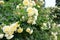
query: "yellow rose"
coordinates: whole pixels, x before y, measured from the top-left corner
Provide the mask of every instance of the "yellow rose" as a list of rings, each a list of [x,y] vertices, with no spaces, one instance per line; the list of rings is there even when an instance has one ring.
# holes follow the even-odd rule
[[[31,7],[35,6],[36,5],[34,1],[31,1],[28,6]]]
[[[32,7],[28,7],[27,10],[28,13],[32,13],[31,12],[33,13],[33,8]]]
[[[29,7],[27,8],[28,16],[33,16],[34,15],[34,11],[32,7]]]
[[[3,32],[6,33],[10,31],[10,26],[4,26],[3,28]]]
[[[0,4],[4,4],[4,1],[0,1]]]
[[[30,34],[34,33],[32,32],[34,31],[29,28],[27,28],[26,31],[27,32]]]
[[[26,32],[30,32],[30,28],[28,28],[27,27]]]
[[[11,35],[15,32],[11,30],[13,29],[9,26],[4,26],[3,28],[3,32],[7,34]]]
[[[27,5],[25,6],[29,5],[29,1],[28,0],[24,0],[23,3],[23,5]]]
[[[18,34],[19,33],[22,33],[23,32],[23,28],[21,28],[17,29]]]
[[[18,22],[14,23],[10,25],[12,31],[16,31],[17,27],[19,27],[19,26]]]

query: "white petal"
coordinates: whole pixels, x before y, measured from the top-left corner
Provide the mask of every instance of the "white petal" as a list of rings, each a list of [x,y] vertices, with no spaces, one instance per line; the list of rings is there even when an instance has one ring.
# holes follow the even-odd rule
[[[35,6],[36,5],[34,1],[32,1],[33,5]]]
[[[16,8],[20,9],[19,8],[19,6],[18,4]]]
[[[34,20],[37,20],[37,16],[34,16]]]
[[[6,39],[11,39],[15,36],[13,35],[7,35],[9,34],[5,35]]]
[[[34,21],[33,20],[32,25],[37,23]]]
[[[33,8],[36,16],[38,16],[38,10],[35,8]]]
[[[0,34],[0,38],[3,38],[4,34]]]
[[[29,34],[32,34],[33,32],[33,30],[31,30]]]

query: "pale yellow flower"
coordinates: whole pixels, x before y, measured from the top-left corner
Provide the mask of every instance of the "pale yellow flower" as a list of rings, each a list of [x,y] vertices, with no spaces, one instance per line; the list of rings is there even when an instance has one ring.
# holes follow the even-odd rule
[[[34,14],[33,8],[31,7],[29,7],[27,8],[28,16],[33,16]]]
[[[4,33],[6,33],[10,31],[10,27],[9,26],[5,26],[2,28]]]
[[[25,6],[29,5],[29,1],[28,0],[24,0],[23,2],[23,6],[24,4]]]
[[[17,29],[18,34],[19,33],[22,33],[23,32],[23,28],[21,28]]]
[[[29,7],[27,8],[28,16],[33,16],[35,14],[37,17],[38,15],[38,10],[35,8]]]
[[[10,35],[14,34],[14,33],[17,29],[17,28],[19,25],[17,21],[16,23],[14,23],[9,26],[5,26],[2,28],[4,33]]]
[[[17,27],[19,27],[19,26],[18,22],[14,23],[10,25],[12,31],[16,31]]]
[[[28,28],[27,27],[26,32],[30,32],[30,28]]]
[[[36,5],[34,1],[31,1],[28,6],[31,7],[35,6]]]
[[[30,34],[34,33],[32,32],[34,31],[29,28],[27,28],[26,31],[27,32]]]
[[[30,12],[34,13],[33,10],[33,8],[32,7],[28,7],[27,10],[28,13],[32,13]]]
[[[4,4],[4,1],[0,1],[0,4]]]
[[[29,34],[32,34],[33,32],[33,30],[30,30]]]
[[[13,29],[9,26],[4,26],[3,28],[3,32],[7,34],[11,35],[15,32],[11,30]]]

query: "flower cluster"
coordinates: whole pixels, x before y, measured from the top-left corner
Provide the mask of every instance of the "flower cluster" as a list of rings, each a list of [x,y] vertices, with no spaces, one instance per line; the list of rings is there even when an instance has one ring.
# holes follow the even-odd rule
[[[24,0],[23,3],[23,5],[27,7],[28,19],[27,23],[32,24],[36,24],[37,17],[38,15],[38,11],[34,6],[36,5],[34,1],[30,0]]]
[[[7,25],[3,27],[2,26],[2,30],[4,34],[1,33],[0,35],[0,39],[3,39],[1,38],[6,37],[6,39],[10,39],[14,37],[13,33],[14,35],[15,32],[20,33],[24,32],[23,31],[23,28],[20,27],[20,24],[17,24],[20,22],[17,22],[10,25]],[[27,32],[30,34],[34,33],[33,32],[33,29],[27,28],[26,31]]]
[[[19,28],[20,24],[19,26],[18,22],[14,23],[13,24],[4,26],[2,29],[4,33],[5,34],[0,34],[0,38],[3,38],[4,35],[6,38],[6,39],[10,39],[14,37],[13,33],[14,35],[14,32],[22,33],[23,32],[23,28]],[[18,29],[17,30],[17,28],[18,28]]]
[[[23,3],[24,6],[28,6],[31,7],[36,5],[34,1],[30,0],[24,0]]]
[[[17,21],[16,23],[12,23],[14,24],[4,26],[2,29],[5,34],[6,39],[10,39],[14,37],[13,33],[14,35],[14,32],[18,29],[16,28],[20,26],[19,25]]]

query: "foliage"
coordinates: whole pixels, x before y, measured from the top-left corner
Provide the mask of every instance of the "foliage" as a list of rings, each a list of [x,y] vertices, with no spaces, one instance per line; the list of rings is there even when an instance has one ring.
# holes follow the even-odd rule
[[[14,32],[14,34],[13,35],[15,36],[13,38],[9,40],[52,40],[52,39],[54,40],[53,38],[54,38],[54,35],[50,33],[53,32],[55,33],[55,32],[59,32],[59,29],[53,19],[54,19],[54,16],[53,15],[55,15],[56,12],[58,11],[59,12],[60,11],[54,8],[54,12],[53,11],[51,8],[45,8],[43,7],[43,2],[41,1],[42,5],[39,4],[40,1],[39,2],[38,1],[36,2],[37,5],[36,6],[32,6],[35,7],[38,10],[38,16],[36,21],[36,24],[34,24],[32,25],[31,23],[27,23],[29,17],[28,17],[28,12],[26,12],[26,10],[27,8],[25,8],[25,6],[23,5],[23,0],[4,0],[4,4],[2,4],[2,5],[0,4],[0,25],[1,27],[4,27],[5,25],[9,25],[10,26],[12,24],[16,22],[20,22],[18,24],[20,24],[19,27],[23,28],[23,32],[21,33]],[[26,30],[27,28],[29,28],[33,30],[33,33],[32,34],[27,33]],[[0,40],[7,40],[5,37],[3,39]],[[3,33],[3,32],[1,32],[2,30],[1,30],[0,33]],[[55,10],[57,10],[57,11],[55,11]],[[19,6],[19,7],[16,7]],[[25,8],[25,9],[24,8]],[[55,13],[54,12],[55,12]],[[32,16],[33,17],[33,16]],[[1,29],[1,28],[0,28]],[[56,36],[56,35],[55,35]]]

